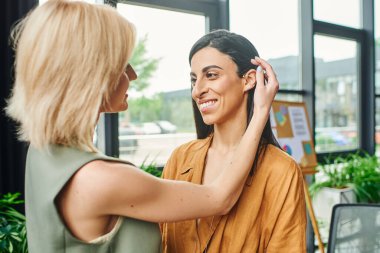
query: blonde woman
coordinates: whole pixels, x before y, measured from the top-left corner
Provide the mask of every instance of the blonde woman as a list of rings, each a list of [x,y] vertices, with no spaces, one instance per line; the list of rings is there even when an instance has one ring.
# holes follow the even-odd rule
[[[224,171],[211,183],[202,185],[156,178],[140,170],[128,162],[105,156],[94,147],[92,141],[94,131],[100,112],[114,113],[128,109],[127,92],[131,81],[138,77],[128,62],[134,46],[135,34],[133,25],[118,14],[113,8],[102,5],[95,5],[77,1],[51,0],[33,10],[15,29],[16,67],[15,85],[6,110],[9,116],[20,123],[20,138],[30,142],[26,167],[25,204],[29,253],[90,252],[140,253],[161,251],[161,238],[157,222],[177,221],[227,213],[233,206],[242,190],[242,186],[252,165],[262,131],[267,120],[271,103],[278,89],[278,83],[272,70],[266,69],[271,81],[264,85],[264,72],[258,72],[255,105],[255,114],[235,152],[219,170]],[[258,63],[264,70],[269,65],[257,58]]]

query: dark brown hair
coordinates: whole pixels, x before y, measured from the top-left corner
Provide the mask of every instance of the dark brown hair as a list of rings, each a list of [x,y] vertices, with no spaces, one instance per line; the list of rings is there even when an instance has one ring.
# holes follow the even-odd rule
[[[189,62],[191,65],[191,60],[195,53],[204,48],[209,47],[215,48],[220,52],[229,56],[234,61],[237,66],[237,76],[242,77],[249,69],[256,69],[258,66],[251,64],[251,59],[259,55],[256,49],[250,41],[243,36],[224,30],[215,30],[201,37],[192,47],[189,54]],[[269,118],[265,126],[259,142],[259,149],[254,162],[251,172],[252,175],[257,165],[258,160],[265,152],[267,145],[271,144],[277,147],[280,147],[272,131]],[[195,101],[192,99],[194,117],[197,135],[197,139],[203,139],[211,135],[214,130],[213,125],[206,125],[203,120],[200,112]],[[255,89],[251,89],[248,93],[247,112],[247,122],[246,120],[247,127],[253,115],[254,107],[253,100]]]

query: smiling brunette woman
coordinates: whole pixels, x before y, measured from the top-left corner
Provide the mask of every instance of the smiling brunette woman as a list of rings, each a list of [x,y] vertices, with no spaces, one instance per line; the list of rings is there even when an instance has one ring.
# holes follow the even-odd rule
[[[230,210],[239,197],[259,144],[259,138],[267,120],[272,101],[278,89],[277,80],[264,85],[264,76],[257,84],[258,90],[255,99],[255,114],[237,148],[236,155],[227,158],[217,179],[203,185],[157,178],[137,168],[128,162],[106,156],[98,151],[92,142],[95,127],[101,112],[119,112],[127,109],[128,89],[131,81],[137,78],[128,61],[132,53],[135,41],[135,31],[133,25],[125,19],[114,9],[108,6],[91,4],[79,1],[51,0],[33,10],[14,30],[16,51],[15,84],[7,109],[8,115],[20,123],[20,138],[30,142],[26,164],[25,205],[29,253],[80,253],[84,252],[109,253],[148,253],[161,251],[161,238],[157,222],[176,221],[225,214]]]
[[[191,82],[194,114],[198,140],[182,145],[174,151],[164,169],[163,178],[191,182],[206,185],[217,179],[228,161],[233,157],[240,154],[238,147],[249,124],[259,111],[255,104],[260,89],[258,85],[262,77],[262,67],[266,70],[269,86],[276,78],[270,65],[260,58],[254,46],[245,37],[223,30],[216,30],[200,38],[191,49],[189,59],[191,67]],[[306,217],[302,174],[296,162],[279,148],[271,129],[269,119],[260,138],[258,154],[252,153],[255,160],[248,178],[245,182],[243,192],[235,206],[227,214],[173,223],[166,223],[162,225],[164,252],[199,253],[249,253],[253,252],[264,253],[290,252],[295,253],[306,251]],[[249,60],[255,57],[252,65]],[[247,157],[240,156],[241,161]]]

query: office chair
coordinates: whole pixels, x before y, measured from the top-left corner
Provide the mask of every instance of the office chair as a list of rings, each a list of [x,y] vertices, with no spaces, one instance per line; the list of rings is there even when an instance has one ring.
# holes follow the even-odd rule
[[[332,217],[331,219],[327,253],[380,253],[380,204],[360,204],[358,203],[354,204],[338,204],[333,207]]]

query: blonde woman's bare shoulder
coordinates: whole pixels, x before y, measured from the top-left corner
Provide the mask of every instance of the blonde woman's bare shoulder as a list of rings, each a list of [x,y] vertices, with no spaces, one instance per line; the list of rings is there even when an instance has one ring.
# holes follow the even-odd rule
[[[127,184],[132,181],[136,174],[144,173],[139,169],[132,165],[123,163],[122,162],[102,160],[95,160],[86,164],[81,168],[77,172],[71,179],[71,184],[76,188],[82,192],[86,194],[92,193],[91,195],[99,194],[98,196],[105,194],[112,194],[120,189]]]
[[[125,163],[116,161],[104,160],[93,160],[83,166],[79,169],[75,175],[75,180],[80,180],[82,184],[87,182],[93,184],[95,179],[99,179],[102,181],[115,177],[115,175],[122,174],[126,176],[130,173],[135,173],[139,169],[134,166],[130,164]],[[99,182],[98,186],[103,184]]]
[[[123,204],[140,198],[153,190],[158,179],[129,164],[115,161],[95,160],[88,163],[81,168],[77,172],[72,178],[69,184],[69,190],[75,199],[75,203],[79,203],[86,208],[85,213],[90,213],[93,215],[104,215],[112,213],[121,215],[120,208]]]

